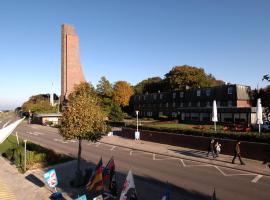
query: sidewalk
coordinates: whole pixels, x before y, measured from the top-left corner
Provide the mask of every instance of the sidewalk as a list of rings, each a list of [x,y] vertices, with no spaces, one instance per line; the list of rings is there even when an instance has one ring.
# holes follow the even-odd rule
[[[236,158],[236,164],[231,163],[233,157],[228,155],[224,155],[220,154],[218,158],[212,158],[212,156],[206,157],[207,152],[177,146],[173,146],[164,144],[149,142],[148,141],[136,140],[127,139],[119,136],[106,136],[102,138],[101,143],[113,145],[132,149],[137,150],[148,152],[161,155],[169,156],[181,159],[185,159],[187,160],[216,165],[233,169],[246,171],[251,173],[264,175],[266,176],[270,176],[270,168],[265,164],[260,161],[242,158],[246,165],[240,165],[238,158]]]

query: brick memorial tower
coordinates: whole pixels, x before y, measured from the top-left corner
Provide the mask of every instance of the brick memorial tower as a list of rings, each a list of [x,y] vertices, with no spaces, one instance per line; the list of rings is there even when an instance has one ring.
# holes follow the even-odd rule
[[[73,91],[75,84],[78,84],[85,81],[80,62],[79,51],[79,39],[77,35],[73,26],[65,24],[63,24],[61,28],[61,105],[64,106],[65,102],[68,98],[68,95]]]

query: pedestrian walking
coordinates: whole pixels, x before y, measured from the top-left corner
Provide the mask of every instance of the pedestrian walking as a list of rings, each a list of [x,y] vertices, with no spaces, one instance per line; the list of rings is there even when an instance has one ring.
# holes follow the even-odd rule
[[[210,151],[212,154],[213,158],[215,158],[214,145],[215,140],[213,139],[211,139],[210,143],[209,143],[207,156],[208,158]]]
[[[221,144],[217,142],[216,141],[215,148],[216,152],[215,150],[216,154],[217,158],[218,157],[220,153],[221,149]]]
[[[242,161],[240,153],[240,146],[241,142],[238,140],[235,146],[234,151],[234,156],[232,162],[232,164],[235,164],[235,160],[237,156],[238,156],[238,157],[240,161],[241,165],[245,165],[246,164]]]

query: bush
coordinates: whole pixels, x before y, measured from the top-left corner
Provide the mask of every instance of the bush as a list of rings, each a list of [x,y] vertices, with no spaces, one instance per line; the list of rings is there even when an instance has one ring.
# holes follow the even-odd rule
[[[231,139],[244,141],[255,142],[267,143],[270,144],[270,134],[264,133],[246,132],[227,132],[220,130],[219,129],[216,133],[214,130],[194,129],[174,128],[155,127],[147,126],[140,126],[140,129],[145,130],[174,133],[178,134],[189,135],[212,137],[226,139]],[[136,125],[130,124],[127,125],[127,127],[136,128]]]
[[[72,158],[62,154],[58,154],[53,151],[40,146],[33,143],[28,143],[27,146],[27,164],[26,168],[28,169],[32,169],[36,167],[37,165],[40,166],[44,167],[68,161],[72,159]],[[3,156],[12,162],[22,171],[24,170],[24,158],[25,160],[24,151],[24,146],[20,145],[22,146],[12,147],[2,154]]]

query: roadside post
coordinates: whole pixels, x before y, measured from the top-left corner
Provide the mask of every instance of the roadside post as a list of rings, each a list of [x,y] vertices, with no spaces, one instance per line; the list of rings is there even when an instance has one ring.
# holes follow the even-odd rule
[[[24,170],[26,173],[26,161],[27,157],[26,152],[27,154],[26,149],[26,145],[27,141],[25,138],[24,142],[25,146],[24,144],[24,152],[25,156],[24,163]]]
[[[135,133],[135,140],[140,140],[140,132],[138,130],[138,116],[139,112],[137,109],[136,111],[137,125],[137,129]]]

